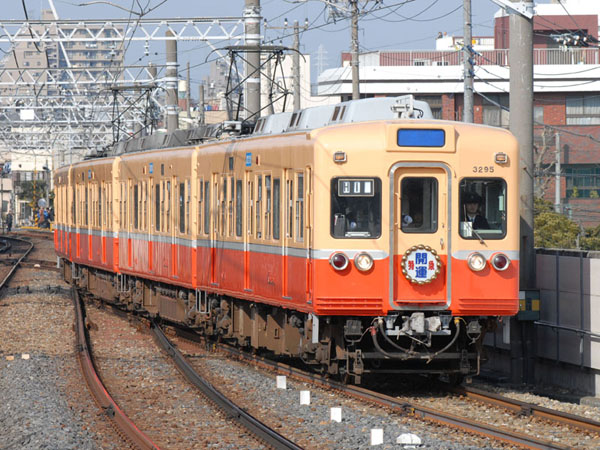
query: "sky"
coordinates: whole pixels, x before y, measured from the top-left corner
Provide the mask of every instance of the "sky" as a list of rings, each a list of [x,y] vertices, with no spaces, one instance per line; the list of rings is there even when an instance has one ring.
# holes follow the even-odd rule
[[[374,10],[360,18],[359,44],[362,51],[404,49],[435,49],[435,36],[440,32],[459,36],[463,34],[463,0],[358,0],[362,10]],[[312,55],[314,77],[319,47],[326,52],[321,59],[322,68],[339,67],[341,52],[350,50],[350,20],[343,18],[333,19],[326,5],[327,0],[261,0],[261,14],[267,21],[267,28],[262,28],[263,40],[275,44],[292,45],[291,30],[282,30],[286,18],[290,25],[297,19],[302,26],[308,19],[308,28],[300,37],[301,51]],[[216,17],[242,17],[245,1],[239,0],[53,0],[60,19],[83,19],[127,18],[131,15],[124,10],[151,10],[145,17],[149,18]],[[208,72],[207,59],[211,50],[203,43],[178,43],[180,71],[189,60],[192,67],[192,90]],[[490,0],[472,0],[473,36],[493,36],[493,14],[500,9]],[[163,64],[165,56],[164,42],[151,42],[149,56],[145,56],[141,44],[129,46],[126,58],[126,64]],[[24,20],[25,14],[21,0],[2,0],[2,15],[4,19]],[[48,0],[25,0],[28,16],[32,19],[40,18],[40,9],[49,9]],[[0,49],[8,50],[7,44],[1,44]]]

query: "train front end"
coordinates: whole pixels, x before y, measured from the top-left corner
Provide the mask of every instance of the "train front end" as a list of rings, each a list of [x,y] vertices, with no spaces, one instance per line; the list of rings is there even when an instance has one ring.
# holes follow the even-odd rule
[[[315,212],[314,269],[314,310],[323,323],[320,335],[332,341],[340,369],[358,381],[363,373],[380,372],[449,374],[458,378],[479,372],[483,335],[496,326],[498,317],[515,315],[518,308],[519,249],[518,150],[514,136],[502,129],[451,122],[406,120],[352,124],[324,129],[315,133],[315,205],[330,205]]]

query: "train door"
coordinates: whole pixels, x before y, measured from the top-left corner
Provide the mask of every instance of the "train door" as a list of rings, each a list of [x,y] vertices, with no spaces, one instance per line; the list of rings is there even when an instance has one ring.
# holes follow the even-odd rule
[[[421,309],[447,309],[450,304],[450,285],[449,280],[451,258],[447,257],[450,253],[450,238],[451,210],[449,202],[451,197],[450,170],[444,163],[397,163],[391,169],[391,194],[390,215],[393,219],[393,225],[390,237],[390,274],[392,278],[389,283],[390,305],[393,309],[414,309],[417,303]]]

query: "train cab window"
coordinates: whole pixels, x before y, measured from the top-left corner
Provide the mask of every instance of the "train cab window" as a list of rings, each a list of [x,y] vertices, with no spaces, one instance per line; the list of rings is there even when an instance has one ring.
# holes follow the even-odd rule
[[[459,222],[459,232],[461,237],[465,239],[502,239],[506,234],[506,183],[503,179],[491,178],[468,178],[462,180],[459,187]]]
[[[438,227],[438,182],[436,178],[422,177],[407,177],[402,179],[401,186],[401,230],[405,233],[433,233],[437,231]]]
[[[378,238],[381,234],[381,180],[377,178],[332,178],[331,183],[331,214],[330,233],[335,238]]]

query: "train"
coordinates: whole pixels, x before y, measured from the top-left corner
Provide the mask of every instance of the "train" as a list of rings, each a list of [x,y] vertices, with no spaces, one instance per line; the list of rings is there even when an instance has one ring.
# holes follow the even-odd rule
[[[295,359],[318,372],[357,384],[370,374],[424,374],[459,379],[479,373],[482,357],[484,334],[496,328],[499,318],[516,314],[519,304],[518,280],[519,268],[518,144],[511,132],[495,127],[434,119],[427,103],[403,96],[354,100],[262,117],[253,124],[233,122],[203,127],[194,140],[169,139],[167,134],[142,138],[135,145],[123,144],[120,151],[59,167],[53,174],[56,213],[54,241],[64,279],[80,290],[125,309],[182,325],[199,334],[267,354]],[[483,218],[470,221],[469,212]]]

